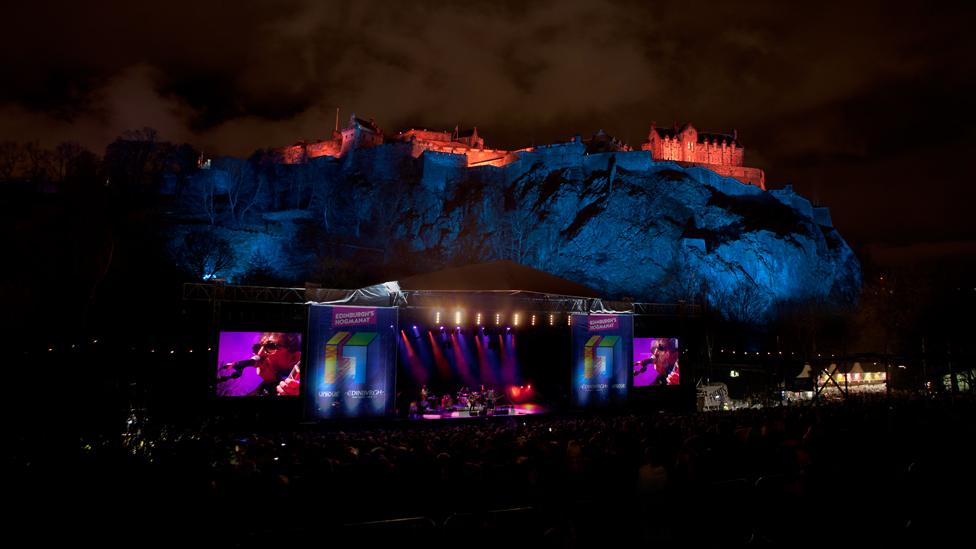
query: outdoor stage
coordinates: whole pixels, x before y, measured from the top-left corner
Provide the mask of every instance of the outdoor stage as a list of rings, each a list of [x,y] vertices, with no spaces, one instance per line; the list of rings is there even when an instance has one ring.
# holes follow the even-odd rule
[[[605,301],[597,298],[593,291],[526,267],[505,263],[456,268],[430,276],[444,281],[409,280],[350,290],[307,288],[287,295],[260,288],[244,296],[245,287],[194,285],[186,299],[211,300],[217,371],[214,393],[222,403],[237,399],[224,397],[255,397],[260,400],[294,399],[303,419],[395,418],[421,420],[524,416],[586,408],[618,408],[628,405],[630,391],[638,402],[663,392],[656,385],[678,386],[678,354],[687,346],[685,318],[698,314],[694,306]],[[270,311],[270,304],[287,305],[288,316]],[[693,407],[694,392],[681,392]],[[269,370],[279,376],[272,382],[266,379]],[[508,288],[490,290],[502,280]],[[428,289],[442,283],[453,289]],[[560,289],[559,294],[535,289]]]

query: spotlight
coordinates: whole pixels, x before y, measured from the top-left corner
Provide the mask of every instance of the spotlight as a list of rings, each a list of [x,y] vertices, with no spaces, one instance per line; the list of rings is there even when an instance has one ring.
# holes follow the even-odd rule
[[[514,319],[513,323],[516,328],[519,324],[519,319],[520,315],[517,313],[515,313],[514,316],[513,321]]]
[[[496,325],[500,325],[501,323],[501,317],[500,313],[496,313],[495,315],[495,319]]]
[[[532,314],[534,315],[531,315],[531,326],[535,326],[536,324],[536,315]]]
[[[572,315],[570,314],[571,315],[567,315],[567,325],[570,326],[572,325]]]
[[[460,326],[461,322],[461,318],[462,314],[461,310],[457,310],[455,313],[455,324]]]
[[[511,327],[506,327],[506,331],[510,331],[511,329]]]
[[[482,315],[479,311],[476,316],[476,325],[479,325],[479,327],[482,323]]]
[[[435,324],[440,324],[441,322],[441,313],[440,311],[436,311],[435,316]]]
[[[549,324],[550,326],[554,325],[555,318],[553,314],[550,314],[549,317]]]

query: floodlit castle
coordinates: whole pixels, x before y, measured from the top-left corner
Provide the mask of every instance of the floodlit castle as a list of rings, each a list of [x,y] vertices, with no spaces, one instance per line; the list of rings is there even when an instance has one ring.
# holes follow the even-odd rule
[[[676,125],[671,128],[659,128],[652,124],[646,143],[642,144],[641,149],[651,151],[652,157],[655,161],[674,161],[682,164],[705,167],[721,175],[734,178],[759,187],[765,190],[764,172],[760,169],[743,166],[744,150],[738,139],[738,133],[735,129],[731,134],[700,132],[689,123],[680,127]]]
[[[739,141],[738,132],[726,133],[701,132],[689,123],[680,127],[660,128],[652,123],[647,141],[636,151],[600,130],[589,139],[573,138],[570,142],[513,150],[489,149],[475,127],[469,130],[439,131],[412,128],[387,137],[373,120],[365,120],[352,114],[346,127],[340,130],[337,123],[331,139],[299,143],[275,150],[281,162],[288,164],[298,164],[320,157],[343,158],[353,151],[388,144],[408,145],[411,157],[418,158],[427,151],[462,156],[462,165],[469,167],[488,166],[501,167],[516,161],[525,153],[565,146],[582,154],[617,153],[646,156],[649,151],[651,162],[674,162],[684,166],[698,166],[758,187],[765,190],[765,178],[763,170],[744,166],[744,150]]]

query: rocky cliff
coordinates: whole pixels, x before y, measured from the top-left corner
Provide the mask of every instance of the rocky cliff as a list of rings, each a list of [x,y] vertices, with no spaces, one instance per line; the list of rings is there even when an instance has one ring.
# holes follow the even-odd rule
[[[429,152],[414,160],[403,147],[388,145],[358,151],[341,159],[318,159],[304,166],[260,166],[253,162],[226,159],[211,171],[199,173],[181,195],[184,211],[199,227],[229,241],[237,252],[236,261],[219,274],[232,280],[242,277],[260,255],[260,268],[294,282],[329,278],[328,270],[353,250],[371,250],[375,265],[403,265],[401,256],[410,256],[409,268],[415,272],[459,263],[511,259],[594,288],[610,297],[654,301],[707,299],[731,318],[761,320],[779,301],[808,299],[841,304],[855,300],[861,283],[858,260],[830,222],[829,213],[797,195],[789,188],[767,192],[700,168],[686,168],[667,162],[652,162],[648,151],[586,154],[578,143],[565,143],[522,153],[517,161],[504,167],[465,168],[462,156]],[[174,254],[179,255],[188,216],[171,227]],[[213,223],[201,223],[207,195],[215,199],[206,212]]]

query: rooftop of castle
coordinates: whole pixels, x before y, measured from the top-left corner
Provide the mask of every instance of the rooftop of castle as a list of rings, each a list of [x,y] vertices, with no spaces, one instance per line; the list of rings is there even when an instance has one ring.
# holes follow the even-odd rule
[[[696,129],[697,135],[697,143],[704,143],[705,141],[718,142],[725,141],[740,147],[742,145],[739,141],[737,132],[729,133],[722,132],[702,131]],[[695,129],[689,122],[681,126],[663,127],[652,126],[652,131],[656,132],[659,137],[675,139],[679,135],[689,128]]]

